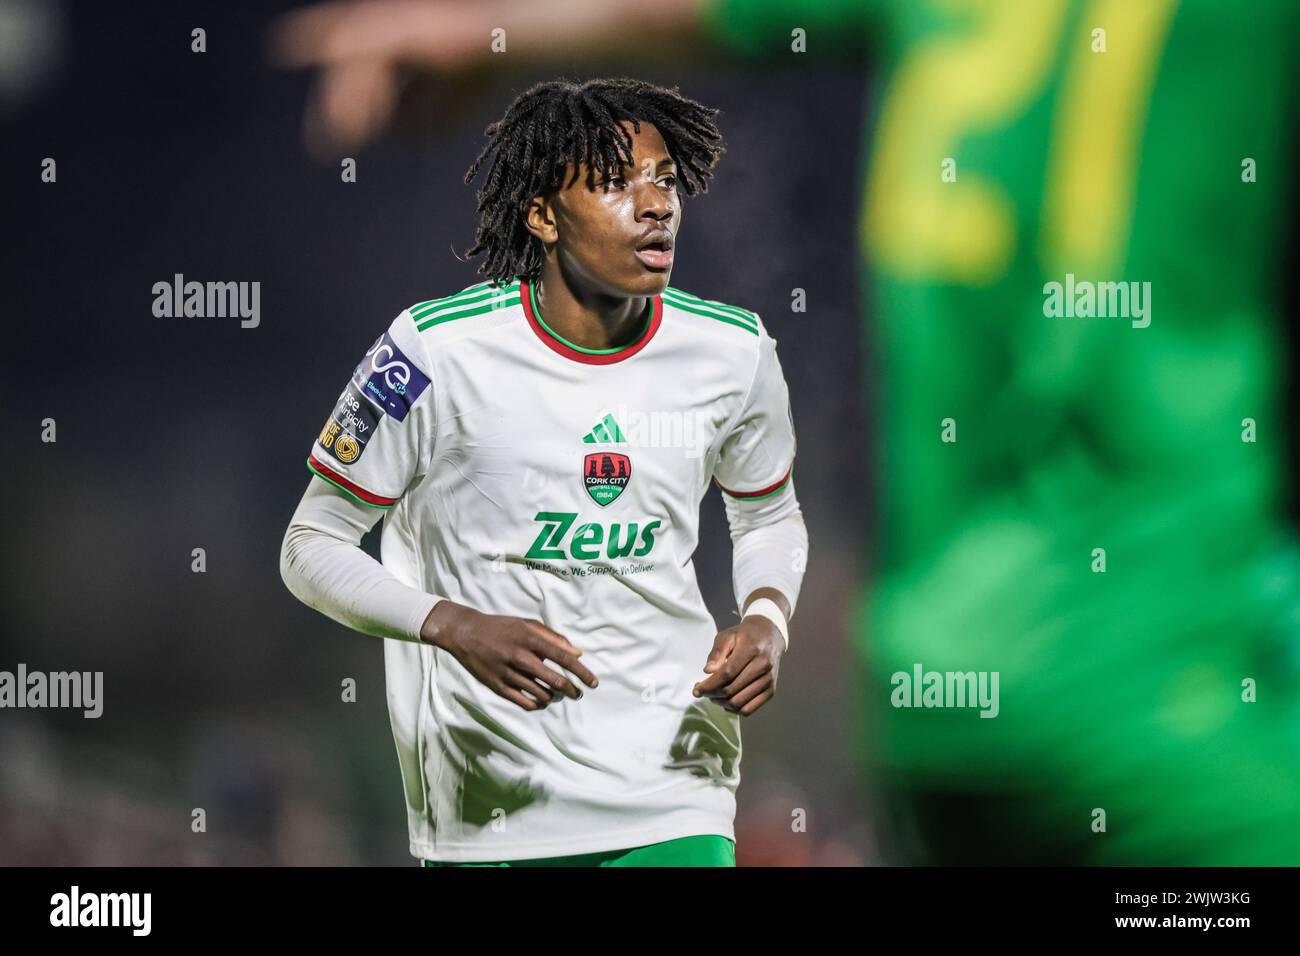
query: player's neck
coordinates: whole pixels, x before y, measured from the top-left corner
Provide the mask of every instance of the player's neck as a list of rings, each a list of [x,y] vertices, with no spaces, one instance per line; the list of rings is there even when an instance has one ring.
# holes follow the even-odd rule
[[[548,329],[571,345],[593,350],[618,348],[636,341],[644,331],[651,302],[647,297],[618,297],[582,292],[571,287],[556,268],[544,267],[541,277],[536,282],[533,289],[540,318]]]

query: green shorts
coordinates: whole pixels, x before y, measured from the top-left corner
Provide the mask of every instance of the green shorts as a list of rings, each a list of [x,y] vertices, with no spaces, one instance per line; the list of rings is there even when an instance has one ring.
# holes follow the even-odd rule
[[[628,867],[735,867],[734,840],[718,835],[695,835],[633,848],[557,857],[491,862],[457,863],[424,860],[423,865],[428,867],[449,866],[510,866],[514,867],[593,866]]]

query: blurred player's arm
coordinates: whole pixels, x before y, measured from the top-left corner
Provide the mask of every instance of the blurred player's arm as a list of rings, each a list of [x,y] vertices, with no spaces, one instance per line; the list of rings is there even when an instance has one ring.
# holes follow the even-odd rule
[[[304,137],[317,158],[334,158],[364,145],[388,125],[410,70],[436,73],[446,77],[470,74],[504,53],[511,63],[550,61],[566,64],[581,56],[628,63],[663,63],[692,56],[714,55],[719,48],[741,56],[763,60],[793,55],[815,57],[855,54],[862,48],[867,18],[879,0],[657,0],[650,7],[642,0],[391,0],[336,0],[291,11],[273,23],[268,42],[271,59],[282,67],[317,69],[317,79],[304,119]],[[801,46],[795,54],[796,30],[803,31]]]

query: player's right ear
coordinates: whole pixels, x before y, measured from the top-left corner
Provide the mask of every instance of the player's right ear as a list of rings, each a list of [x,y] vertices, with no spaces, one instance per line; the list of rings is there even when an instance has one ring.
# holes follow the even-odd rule
[[[537,195],[530,200],[524,211],[524,223],[529,232],[538,238],[546,245],[551,245],[558,241],[558,232],[556,227],[554,209],[550,201],[541,195]]]

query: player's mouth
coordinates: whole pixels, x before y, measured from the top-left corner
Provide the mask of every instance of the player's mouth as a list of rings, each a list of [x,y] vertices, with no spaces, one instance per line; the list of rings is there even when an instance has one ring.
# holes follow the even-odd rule
[[[672,250],[673,244],[673,238],[672,233],[666,230],[657,230],[647,235],[642,237],[635,250],[637,256],[648,269],[655,270],[665,270],[672,267],[674,255]]]

